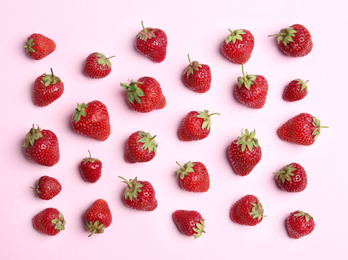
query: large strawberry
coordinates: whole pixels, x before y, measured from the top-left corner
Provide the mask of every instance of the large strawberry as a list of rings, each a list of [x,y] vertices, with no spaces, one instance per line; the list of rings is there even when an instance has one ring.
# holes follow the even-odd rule
[[[111,132],[110,119],[107,108],[102,102],[96,100],[88,103],[77,104],[77,109],[76,107],[75,112],[72,117],[72,126],[75,132],[81,135],[89,137],[100,141],[104,141],[110,136]]]
[[[179,165],[180,169],[175,172],[177,174],[177,178],[179,178],[179,183],[181,187],[185,190],[193,192],[207,192],[210,186],[210,180],[208,171],[204,164],[200,162],[191,162],[191,161],[183,165],[182,167],[177,161],[178,166]]]
[[[43,176],[39,178],[40,179],[36,182],[36,186],[34,187],[36,195],[41,199],[45,200],[49,200],[53,198],[59,194],[62,188],[60,182],[56,179],[52,177],[48,176]]]
[[[127,141],[125,149],[124,158],[126,162],[131,163],[147,162],[153,159],[155,156],[157,152],[157,146],[158,146],[155,140],[155,136],[153,136],[149,133],[142,131],[136,131],[130,135]]]
[[[98,199],[86,210],[83,216],[83,220],[85,227],[90,233],[89,237],[93,235],[94,234],[99,234],[104,232],[104,229],[110,226],[112,222],[112,216],[108,203],[103,199]]]
[[[313,217],[307,213],[298,210],[298,211],[291,212],[286,221],[286,225],[288,234],[291,238],[298,239],[312,233],[315,227],[315,223]]]
[[[232,221],[238,224],[252,226],[254,226],[258,224],[262,221],[264,211],[262,205],[257,197],[253,195],[248,194],[240,199],[236,202],[233,205],[230,212],[230,216]]]
[[[173,220],[177,227],[181,233],[187,236],[194,236],[194,238],[198,238],[199,237],[204,233],[206,232],[204,231],[205,225],[205,221],[201,214],[197,211],[193,210],[176,210],[172,215]]]
[[[55,208],[50,207],[52,208],[47,208],[38,213],[33,217],[32,222],[34,229],[41,233],[46,235],[53,236],[57,235],[60,231],[64,230],[66,222],[63,215],[60,211]]]
[[[93,183],[97,182],[100,178],[102,173],[102,162],[98,159],[96,158],[92,158],[90,151],[88,151],[90,156],[83,159],[80,164],[79,167],[80,172],[83,179],[87,182]]]
[[[35,34],[30,35],[27,39],[26,45],[24,47],[29,57],[35,60],[40,60],[52,53],[56,48],[56,45],[54,41],[47,37],[43,35],[38,33],[33,33]]]
[[[280,189],[289,192],[300,192],[304,190],[307,186],[307,175],[305,170],[300,164],[296,163],[292,163],[285,166],[279,171],[274,173],[275,175],[275,179],[277,184]]]
[[[36,129],[34,125],[32,127],[26,135],[23,147],[24,147],[24,152],[26,156],[29,160],[33,161],[41,165],[48,166],[52,166],[56,164],[60,160],[59,144],[57,136],[51,130],[41,129],[38,126]]]
[[[308,79],[305,83],[304,81],[300,79],[295,79],[297,80],[292,80],[285,88],[282,96],[285,101],[292,102],[297,101],[302,99],[307,95],[308,91],[308,89],[307,85]]]
[[[111,64],[110,59],[116,56],[107,57],[103,54],[98,52],[92,52],[86,59],[83,68],[83,74],[88,77],[90,78],[97,79],[103,78],[110,74],[111,70]]]

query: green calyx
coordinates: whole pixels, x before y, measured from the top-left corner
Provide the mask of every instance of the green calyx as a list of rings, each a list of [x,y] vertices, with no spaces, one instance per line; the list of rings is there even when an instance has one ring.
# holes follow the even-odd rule
[[[233,31],[229,29],[230,33],[226,38],[225,41],[226,44],[230,43],[232,41],[233,44],[238,40],[242,41],[243,39],[242,35],[246,34],[245,33],[244,31],[240,29],[236,30]]]
[[[96,220],[94,223],[91,221],[85,223],[85,228],[90,232],[91,232],[89,236],[90,238],[93,234],[97,234],[105,232],[104,231],[104,224],[100,224],[99,226],[99,220]]]
[[[293,27],[290,27],[282,29],[281,30],[278,34],[270,35],[268,36],[270,37],[274,36],[278,36],[277,39],[278,44],[282,41],[285,46],[291,42],[293,42],[293,38],[297,32],[297,31],[292,28]]]
[[[43,74],[43,77],[40,82],[44,84],[45,86],[46,87],[50,85],[51,84],[56,84],[57,82],[61,82],[61,79],[58,77],[54,75],[52,68],[49,70],[51,70],[51,74]]]
[[[65,226],[66,222],[62,213],[59,213],[58,218],[59,219],[54,219],[50,222],[52,223],[56,226],[54,228],[58,230],[64,230],[65,228]]]
[[[75,110],[74,116],[73,118],[73,122],[74,120],[76,124],[79,120],[80,120],[81,116],[86,117],[86,113],[85,110],[88,106],[84,103],[80,104],[77,104],[77,108]]]
[[[201,237],[203,233],[205,233],[204,229],[205,227],[205,220],[203,219],[201,219],[199,223],[196,223],[196,227],[193,228],[194,232],[195,230],[194,238],[196,238]]]
[[[294,216],[299,217],[304,217],[307,223],[308,222],[309,222],[310,219],[313,219],[313,217],[309,214],[299,210],[294,214]]]
[[[142,40],[147,41],[149,39],[154,38],[156,37],[155,32],[155,31],[149,28],[145,28],[142,20],[141,22],[142,26],[143,30],[142,30],[137,34],[136,38],[138,38]]]
[[[255,75],[246,73],[246,75],[245,76],[244,69],[244,64],[242,64],[242,72],[243,76],[242,77],[238,77],[238,87],[241,88],[244,83],[244,87],[246,87],[249,91],[250,89],[252,84],[258,84],[254,81],[256,80],[256,76]]]
[[[177,174],[177,178],[185,179],[183,178],[189,174],[190,173],[195,171],[193,169],[194,165],[191,161],[187,163],[182,166],[177,162],[175,162],[179,165],[180,169],[174,172]]]
[[[31,39],[28,39],[25,46],[24,47],[28,55],[31,55],[29,54],[35,52],[35,51],[32,47],[36,44],[33,42],[33,38],[29,38]]]
[[[250,213],[249,213],[254,219],[257,218],[259,222],[263,216],[264,212],[264,210],[261,203],[260,202],[258,198],[255,199],[257,199],[257,203],[251,203],[253,207]]]
[[[241,135],[238,138],[237,145],[241,145],[241,150],[243,153],[245,149],[248,148],[251,153],[254,146],[255,147],[259,147],[258,139],[255,138],[256,131],[254,130],[250,133],[246,128],[245,132],[241,131]]]
[[[289,181],[289,183],[292,179],[292,178],[294,175],[293,171],[297,170],[296,169],[292,164],[285,166],[279,171],[274,173],[275,175],[276,180],[280,179],[282,183],[285,183],[285,181]]]
[[[191,62],[189,55],[188,53],[188,59],[190,64],[188,65],[184,71],[184,75],[185,74],[187,75],[187,79],[192,73],[193,75],[194,71],[199,71],[199,69],[203,66],[197,61],[195,61]]]
[[[124,198],[127,200],[133,200],[133,198],[137,198],[139,192],[142,192],[141,188],[144,186],[141,183],[137,182],[137,177],[136,177],[133,179],[127,180],[124,178],[120,176],[117,176],[125,181],[122,181],[127,184],[127,186],[124,192]]]
[[[316,129],[312,132],[313,138],[313,140],[316,140],[318,137],[321,131],[321,128],[330,128],[327,126],[321,126],[320,120],[314,117],[313,118],[312,124],[315,128]]]
[[[98,58],[98,64],[101,64],[103,66],[109,66],[107,67],[111,68],[111,63],[109,59],[113,58],[114,57],[116,56],[107,57],[103,54],[101,53],[97,53],[96,55]]]
[[[304,91],[308,92],[308,88],[307,84],[308,80],[306,81],[300,80],[302,79],[298,79],[296,80],[301,86],[301,91],[306,90]]]
[[[34,123],[32,127],[26,135],[23,147],[28,147],[34,145],[35,141],[43,137],[42,132],[41,134],[40,129],[39,127],[35,128]]]
[[[200,111],[196,111],[198,112],[198,115],[196,117],[203,119],[202,128],[203,129],[205,129],[210,130],[211,124],[211,116],[214,115],[220,115],[219,113],[215,113],[209,114],[209,111],[207,110],[202,111],[204,112]]]
[[[100,160],[96,158],[92,158],[91,155],[90,151],[88,149],[89,157],[87,157],[83,159],[83,163],[86,164],[88,162],[94,163],[95,162]]]
[[[131,81],[129,85],[122,83],[120,84],[122,88],[128,91],[128,99],[131,104],[134,104],[134,100],[135,101],[140,104],[141,104],[140,96],[141,97],[143,97],[145,95],[142,89],[137,86],[137,84],[144,84],[140,82],[137,82]]]
[[[157,151],[157,147],[158,145],[155,140],[156,135],[154,136],[152,136],[148,133],[143,132],[139,132],[139,136],[141,137],[137,142],[143,143],[142,148],[146,150],[147,149],[150,154],[153,150],[156,155]]]

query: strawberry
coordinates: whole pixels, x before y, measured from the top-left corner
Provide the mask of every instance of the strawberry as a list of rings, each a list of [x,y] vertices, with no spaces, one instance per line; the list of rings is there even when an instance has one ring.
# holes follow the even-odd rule
[[[182,76],[182,79],[184,83],[187,87],[195,92],[199,93],[203,93],[207,92],[210,88],[212,79],[210,67],[208,65],[199,63],[198,61],[193,61],[192,63],[188,54],[189,65],[186,67]]]
[[[136,131],[130,135],[127,141],[124,156],[125,161],[129,163],[132,163],[147,162],[153,159],[155,156],[157,152],[157,146],[158,146],[155,140],[155,136],[151,136],[150,133],[147,133],[143,131]]]
[[[254,38],[251,32],[245,29],[239,29],[233,31],[229,29],[230,33],[222,44],[221,47],[221,51],[224,56],[225,57],[232,62],[238,64],[244,64],[250,59],[254,46]]]
[[[173,220],[177,227],[181,233],[187,236],[194,236],[194,238],[202,237],[201,236],[202,234],[206,232],[204,231],[205,225],[205,221],[202,217],[200,213],[194,210],[176,210],[172,215]]]
[[[104,141],[110,136],[111,132],[110,119],[107,108],[102,102],[96,100],[88,103],[77,104],[77,109],[76,107],[75,112],[72,117],[72,126],[75,132],[81,135],[92,138],[99,141]]]
[[[46,106],[50,104],[59,98],[63,94],[64,90],[64,85],[61,79],[53,74],[53,70],[51,68],[51,74],[44,74],[38,77],[35,81],[33,87],[32,99],[34,104],[37,106],[42,107]]]
[[[83,68],[83,74],[88,77],[94,79],[98,79],[103,78],[110,74],[111,70],[111,64],[110,59],[116,56],[112,56],[107,58],[104,54],[97,52],[92,52],[86,59]]]
[[[248,194],[240,199],[236,202],[233,205],[230,212],[230,216],[232,221],[238,224],[252,226],[254,226],[258,224],[262,221],[264,211],[262,205],[259,200],[258,198],[253,195]]]
[[[298,239],[312,233],[315,227],[315,223],[313,217],[307,213],[298,210],[298,211],[291,212],[286,221],[286,225],[288,234],[291,238]]]
[[[41,233],[46,235],[53,236],[57,235],[60,231],[65,230],[65,226],[66,222],[62,213],[58,210],[55,208],[47,208],[38,213],[33,217],[32,222],[34,229]]]
[[[211,116],[216,114],[220,115],[218,113],[214,113],[210,114],[208,110],[204,110],[203,112],[201,111],[191,111],[186,115],[182,121],[178,130],[178,136],[181,141],[195,141],[204,139],[210,134],[211,126]]]
[[[102,173],[102,163],[99,159],[95,158],[92,158],[91,155],[90,151],[88,151],[90,156],[83,159],[80,164],[79,168],[82,178],[87,182],[93,183],[97,182],[100,178]]]
[[[31,35],[27,38],[27,40],[26,44],[24,47],[29,57],[35,60],[40,60],[52,53],[56,48],[56,45],[54,41],[47,37],[41,34],[35,33]]]
[[[307,175],[305,170],[300,164],[296,163],[292,163],[285,166],[279,171],[274,173],[275,175],[275,179],[278,186],[281,190],[289,192],[300,192],[304,190],[307,186]]]
[[[24,147],[24,152],[27,158],[32,161],[44,166],[52,166],[56,164],[60,160],[59,144],[57,136],[51,130],[41,129],[38,126],[36,129],[34,125],[32,127],[26,135],[23,147]]]
[[[134,209],[141,211],[152,211],[156,209],[158,205],[156,198],[155,190],[150,182],[146,181],[138,181],[136,177],[128,181],[124,178],[119,176],[127,186],[124,190],[122,198],[123,203],[128,207]]]
[[[165,33],[163,30],[156,28],[148,28],[150,27],[145,28],[143,22],[141,22],[143,29],[137,34],[135,42],[135,46],[137,51],[154,62],[159,63],[163,61],[166,57],[168,41]]]
[[[128,101],[132,109],[138,112],[145,113],[150,112],[154,110],[163,109],[166,105],[166,100],[164,96],[160,85],[157,80],[151,77],[146,76],[139,78],[137,82],[131,81],[129,85],[125,84],[126,83],[121,83],[121,87],[127,91]]]
[[[321,128],[327,128],[327,126],[320,126],[320,120],[316,118],[308,113],[301,113],[285,122],[282,126],[278,128],[277,132],[279,137],[283,140],[292,143],[300,145],[308,146],[313,144],[318,137],[320,133]]]
[[[86,210],[83,216],[83,220],[86,230],[90,232],[90,233],[89,237],[93,235],[94,234],[99,234],[104,232],[104,229],[110,226],[112,222],[112,215],[108,204],[105,200],[101,199],[98,199]]]
[[[241,135],[231,143],[228,149],[228,158],[231,164],[233,170],[237,175],[241,176],[245,176],[249,174],[260,161],[262,157],[262,151],[257,139],[255,138],[255,134],[256,134],[255,130],[250,133],[246,128],[245,132],[241,131]]]
[[[35,189],[36,196],[44,200],[49,200],[53,198],[59,194],[62,188],[60,182],[56,179],[52,177],[47,176],[43,176],[39,178],[40,179],[36,182],[36,186],[32,189]]]
[[[281,29],[279,33],[274,35],[269,35],[270,37],[277,36],[278,45],[280,49],[286,56],[295,57],[302,57],[308,55],[311,51],[313,47],[313,43],[312,40],[311,35],[307,28],[300,24],[295,24],[289,27]]]
[[[242,70],[243,76],[238,77],[238,84],[235,88],[234,93],[235,98],[242,104],[248,107],[257,109],[261,109],[265,104],[268,91],[268,83],[265,77],[261,75],[244,74],[244,67],[242,64]]]
[[[297,80],[292,80],[285,88],[283,94],[283,98],[285,101],[292,102],[297,101],[302,99],[306,96],[308,92],[308,88],[306,83],[308,82],[308,79],[305,83],[304,81],[300,79],[295,79]]]
[[[191,162],[191,161],[183,165],[182,167],[177,161],[178,166],[179,164],[180,169],[175,172],[177,174],[177,178],[179,178],[179,183],[181,187],[185,190],[193,192],[204,192],[208,191],[210,185],[210,181],[208,172],[204,164],[200,162]]]

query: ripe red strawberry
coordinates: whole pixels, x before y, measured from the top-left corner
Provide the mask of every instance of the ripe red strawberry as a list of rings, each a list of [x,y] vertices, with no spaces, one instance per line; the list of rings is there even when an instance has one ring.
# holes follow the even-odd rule
[[[40,179],[36,182],[36,186],[34,187],[36,195],[40,198],[44,200],[49,200],[53,198],[59,194],[62,188],[60,182],[56,179],[52,177],[47,176],[43,176],[39,178]]]
[[[96,100],[88,103],[77,104],[77,109],[76,107],[75,112],[72,117],[72,126],[75,132],[81,135],[95,139],[95,140],[104,141],[110,136],[111,132],[110,119],[107,108],[102,102]]]
[[[80,164],[79,168],[82,178],[87,182],[93,183],[97,182],[100,178],[102,173],[102,163],[99,159],[95,158],[92,158],[91,155],[90,151],[88,151],[90,156],[83,159]]]
[[[313,43],[312,40],[311,35],[307,28],[300,24],[295,24],[289,27],[281,29],[279,33],[274,35],[268,35],[271,36],[277,36],[277,41],[280,49],[286,56],[295,57],[301,57],[305,56],[310,53],[313,47]]]
[[[154,110],[163,109],[166,105],[166,100],[164,96],[160,85],[157,80],[151,77],[146,76],[139,78],[137,82],[131,81],[129,85],[121,83],[122,88],[128,91],[127,95],[129,103],[132,109],[138,112],[145,113],[150,112]]]
[[[130,135],[127,141],[124,156],[125,161],[129,163],[132,163],[147,162],[153,159],[155,156],[157,152],[157,146],[158,146],[155,140],[155,136],[151,136],[150,133],[147,133],[143,131],[136,131]]]
[[[52,53],[56,48],[56,45],[54,41],[43,35],[41,34],[35,33],[31,35],[27,38],[27,40],[26,44],[24,47],[29,57],[35,60],[40,60]]]
[[[204,164],[200,162],[191,162],[191,161],[183,165],[182,167],[177,161],[177,163],[180,167],[180,169],[175,172],[177,174],[177,178],[179,178],[179,183],[181,187],[185,190],[193,192],[207,192],[210,186],[210,181],[208,172]]]
[[[302,113],[290,119],[280,127],[279,127],[277,132],[279,137],[283,140],[291,143],[308,146],[313,144],[318,137],[320,133],[321,128],[327,128],[327,126],[320,126],[320,120],[316,118],[308,113]]]
[[[135,46],[138,51],[143,55],[147,57],[154,62],[159,63],[165,59],[167,51],[167,46],[168,42],[167,37],[164,31],[160,29],[156,28],[149,28],[148,26],[146,29],[141,21],[143,29],[137,34],[135,42]]]
[[[264,211],[262,205],[257,197],[255,197],[255,196],[250,194],[243,197],[236,202],[235,203],[232,207],[230,212],[230,216],[232,221],[238,224],[252,226],[254,226],[258,224],[262,221]]]
[[[41,165],[48,166],[52,166],[56,164],[60,160],[59,144],[57,136],[51,130],[41,129],[38,126],[36,129],[34,125],[26,135],[23,147],[24,147],[24,153],[28,159]]]
[[[315,227],[315,223],[313,217],[307,213],[297,210],[299,211],[292,212],[288,217],[286,223],[288,235],[292,238],[297,239],[303,237],[312,233]]]
[[[147,181],[138,181],[136,177],[128,181],[124,178],[119,176],[127,186],[124,190],[122,198],[123,203],[128,207],[134,209],[141,211],[152,211],[157,208],[158,204],[156,197],[155,191],[151,183]]]
[[[112,215],[108,204],[105,200],[101,199],[98,199],[86,210],[83,216],[83,221],[85,225],[86,231],[87,229],[90,233],[89,237],[93,235],[94,234],[99,234],[104,232],[104,229],[110,226],[112,222]]]
[[[304,190],[307,186],[307,175],[305,170],[300,164],[296,163],[292,163],[285,166],[279,171],[274,173],[275,175],[275,179],[277,184],[280,189],[289,192],[300,192]]]
[[[46,235],[53,236],[57,235],[60,231],[64,230],[66,222],[62,213],[60,212],[55,208],[47,208],[38,213],[33,217],[32,222],[34,229],[41,233]]]
[[[172,215],[173,220],[177,227],[181,233],[187,236],[194,236],[194,238],[202,237],[201,236],[202,234],[206,232],[204,231],[205,225],[205,221],[204,219],[199,212],[192,210],[176,210]]]
[[[231,164],[233,170],[237,175],[241,176],[245,176],[249,174],[260,161],[262,157],[262,151],[257,139],[255,138],[255,134],[256,134],[255,130],[250,133],[246,128],[245,132],[241,131],[241,135],[231,143],[228,149],[228,158]]]
[[[221,47],[222,54],[229,60],[234,63],[239,64],[244,64],[250,59],[254,46],[254,38],[251,32],[245,29],[239,29],[233,31],[229,29],[230,33],[222,44]]]
[[[238,84],[235,88],[234,93],[236,99],[242,104],[248,107],[257,109],[261,109],[265,104],[268,91],[268,83],[265,77],[261,75],[245,74],[244,71],[244,67],[242,64],[242,70],[243,76],[238,77]]]
[[[283,98],[285,101],[292,102],[297,101],[302,99],[307,95],[308,91],[307,82],[309,81],[304,82],[304,81],[300,79],[295,79],[297,80],[292,80],[285,88],[283,94]]]
[[[116,56],[112,56],[107,58],[104,54],[96,52],[93,52],[86,58],[85,63],[83,67],[83,74],[88,77],[94,79],[98,79],[103,78],[110,74],[111,70],[111,64],[110,59]]]
[[[188,54],[189,63],[190,64],[186,67],[182,76],[182,79],[184,83],[187,87],[195,92],[199,93],[203,93],[207,92],[210,88],[212,79],[210,67],[208,65],[199,63],[198,61],[193,61],[192,63]]]
[[[51,74],[44,74],[38,77],[35,81],[33,87],[33,92],[32,96],[33,102],[36,106],[42,107],[46,106],[50,104],[56,100],[63,94],[64,90],[64,85],[61,79],[53,74],[53,70],[51,68]]]
[[[192,111],[187,114],[182,121],[178,130],[178,136],[181,141],[194,141],[201,140],[205,138],[210,134],[211,126],[211,116],[216,114],[220,115],[217,113],[209,114],[209,110],[204,110],[203,112],[201,111]]]

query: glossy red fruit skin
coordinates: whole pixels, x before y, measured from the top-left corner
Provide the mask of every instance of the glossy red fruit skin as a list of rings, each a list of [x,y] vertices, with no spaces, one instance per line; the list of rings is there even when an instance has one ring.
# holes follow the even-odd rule
[[[44,58],[50,54],[56,49],[56,45],[54,41],[47,37],[43,35],[38,33],[34,33],[27,38],[27,42],[25,48],[27,53],[29,57],[35,60],[40,60]]]
[[[291,102],[298,101],[304,98],[308,94],[308,90],[306,89],[302,89],[302,84],[297,80],[293,80],[285,87],[282,98],[286,101]]]
[[[177,227],[179,231],[183,234],[187,236],[194,236],[196,233],[194,229],[194,228],[198,228],[197,227],[196,225],[202,222],[204,223],[204,220],[202,216],[198,211],[192,210],[176,210],[172,215],[173,220]]]
[[[65,229],[65,223],[64,216],[55,208],[47,208],[38,213],[33,217],[32,222],[34,229],[38,231],[38,232],[46,235],[53,236],[57,235],[60,231]],[[55,220],[59,223],[53,223],[52,220]]]
[[[111,225],[112,221],[112,214],[109,207],[108,203],[103,199],[97,199],[85,212],[83,216],[83,221],[85,225],[86,230],[87,230],[92,233],[88,236],[90,236],[94,234],[103,233],[105,228],[109,227]]]
[[[100,179],[102,172],[102,163],[100,160],[92,158],[86,158],[80,162],[79,170],[83,179],[87,182],[91,183],[95,183]]]
[[[300,164],[294,162],[284,166],[287,167],[291,167],[296,169],[292,172],[291,180],[290,181],[286,179],[283,182],[281,176],[277,177],[277,175],[275,176],[275,180],[277,185],[281,190],[289,192],[300,192],[304,190],[307,186],[308,182],[307,178],[307,174],[305,170]]]
[[[41,81],[46,75],[47,74],[43,74],[36,79],[34,83],[33,88],[32,98],[34,105],[41,107],[44,107],[52,103],[58,99],[60,97],[61,97],[64,91],[64,85],[62,81],[60,80],[56,82],[58,83],[52,84],[48,85],[50,86],[45,86],[45,83]]]
[[[199,115],[198,111],[190,111],[184,118],[181,123],[179,127],[178,134],[179,139],[182,141],[196,141],[204,139],[210,134],[210,128],[203,128],[202,130],[202,124],[203,126],[204,119],[197,117],[197,115]]]
[[[205,192],[209,190],[210,184],[210,180],[207,168],[206,167],[203,163],[199,162],[192,162],[193,166],[193,168],[192,166],[193,172],[188,172],[188,175],[185,175],[183,179],[178,176],[179,184],[181,188],[187,191],[194,192]]]
[[[124,156],[125,161],[129,163],[142,163],[151,161],[155,156],[156,155],[156,151],[154,148],[150,153],[148,149],[143,147],[144,143],[138,141],[142,139],[142,137],[139,133],[146,133],[143,131],[137,131],[133,133],[128,137],[126,144]]]
[[[261,214],[260,218],[255,218],[249,213],[251,213],[254,206],[253,204],[260,204],[259,200],[253,195],[249,194],[236,201],[233,205],[230,212],[230,217],[232,221],[236,223],[241,225],[254,226],[260,223],[263,219],[263,213],[262,204],[261,207]]]
[[[52,177],[48,176],[44,176],[40,177],[36,184],[35,190],[36,192],[37,197],[44,200],[50,200],[56,196],[61,192],[62,188],[60,182],[56,179]]]
[[[209,66],[205,64],[200,64],[200,67],[198,67],[198,70],[193,70],[193,73],[188,74],[187,69],[183,72],[182,79],[185,85],[186,86],[193,91],[199,93],[205,93],[210,89],[212,80],[211,71]]]
[[[298,239],[308,235],[314,231],[315,225],[313,218],[309,218],[308,222],[304,216],[294,216],[300,211],[295,211],[291,213],[290,214],[286,221],[286,226],[289,237],[294,239]]]
[[[102,54],[97,52],[93,52],[86,58],[83,69],[83,74],[88,77],[94,79],[98,79],[103,78],[107,76],[111,73],[111,63],[104,65],[104,66],[97,61],[101,58],[97,56],[100,55],[106,59],[105,55]]]

